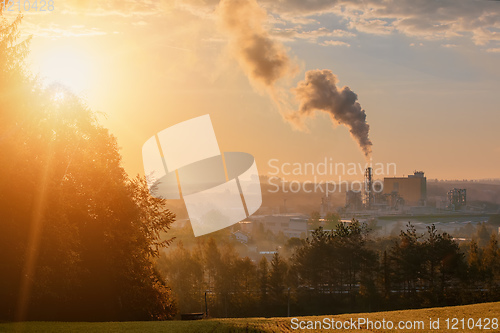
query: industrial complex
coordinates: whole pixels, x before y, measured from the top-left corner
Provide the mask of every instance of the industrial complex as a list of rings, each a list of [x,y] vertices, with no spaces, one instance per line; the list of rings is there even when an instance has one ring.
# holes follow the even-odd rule
[[[362,187],[357,191],[346,188],[345,193],[345,205],[340,207],[334,204],[328,192],[322,197],[316,210],[321,224],[326,226],[326,218],[328,214],[336,214],[340,221],[348,223],[354,218],[360,221],[366,221],[374,219],[400,218],[420,216],[437,217],[455,215],[467,215],[467,190],[463,188],[450,188],[445,196],[438,197],[434,196],[428,201],[427,180],[424,171],[416,171],[405,177],[385,177],[381,179],[374,179],[373,171],[370,167],[365,169]],[[255,227],[289,238],[295,237],[300,238],[308,237],[313,229],[311,218],[308,214],[304,214],[287,212],[288,208],[284,208],[281,213],[254,215],[239,223],[238,231],[232,237],[246,241],[245,235],[250,235]]]

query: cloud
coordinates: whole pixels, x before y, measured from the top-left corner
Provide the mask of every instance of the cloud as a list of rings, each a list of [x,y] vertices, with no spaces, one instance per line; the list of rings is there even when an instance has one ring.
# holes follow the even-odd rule
[[[387,22],[383,20],[377,19],[373,19],[367,20],[363,18],[359,18],[361,19],[354,20],[349,23],[349,27],[358,31],[372,34],[387,35],[392,33],[396,29]]]
[[[486,50],[487,52],[492,53],[500,53],[500,48],[490,48]]]
[[[314,30],[305,30],[298,26],[298,27],[279,29],[279,28],[271,30],[271,33],[273,36],[285,41],[293,41],[299,39],[306,40],[310,42],[316,42],[318,38],[323,37],[332,37],[343,38],[354,37],[357,35],[349,31],[344,30],[340,29],[330,30],[324,27]]]
[[[53,39],[65,38],[70,37],[79,37],[100,36],[108,34],[100,29],[94,28],[89,28],[82,25],[75,25],[68,27],[61,26],[55,23],[51,23],[46,25],[42,24],[34,24],[29,22],[25,22],[23,30],[25,34],[32,35],[39,37],[43,37]]]
[[[295,25],[304,25],[316,23],[321,20],[321,14],[333,13],[341,18],[348,28],[356,30],[360,32],[379,35],[398,33],[417,38],[432,40],[443,40],[459,37],[469,39],[479,46],[500,41],[500,6],[497,1],[474,0],[323,0],[260,0],[258,4],[280,19]],[[196,15],[206,17],[214,17],[214,11],[220,2],[219,0],[112,0],[108,1],[86,0],[69,0],[60,4],[61,11],[74,14],[83,12],[90,16],[146,17],[153,15],[157,15],[175,8],[187,10]],[[308,39],[315,37],[307,35],[306,30],[304,37],[292,37]]]
[[[500,33],[496,31],[491,31],[487,29],[482,28],[478,28],[476,29],[475,29],[473,38],[474,42],[478,45],[485,45],[493,41],[500,41]],[[500,29],[500,23],[499,26],[497,29]]]
[[[397,32],[409,36],[432,40],[441,39],[447,39],[455,37],[469,38],[478,45],[500,40],[498,29],[500,29],[500,6],[498,2],[478,0],[364,0],[289,0],[278,1],[265,0],[266,5],[273,11],[287,17],[306,17],[328,13],[333,13],[345,20],[350,28],[362,32],[381,35],[395,33]]]
[[[86,16],[99,17],[104,17],[108,16],[112,17],[135,18],[146,17],[161,14],[173,8],[174,2],[167,0],[156,1],[148,0],[109,0],[105,1],[89,0],[67,0],[56,4],[57,11],[67,15],[78,15],[85,14]]]
[[[342,46],[348,47],[352,46],[348,43],[341,41],[331,40],[327,40],[321,43],[320,44],[320,45],[325,46]]]
[[[470,40],[477,45],[484,45],[500,41],[500,6],[497,1],[475,0],[330,0],[259,0],[259,5],[275,16],[275,20],[298,26],[282,30],[276,29],[272,33],[285,40],[291,40],[298,38],[314,40],[314,36],[308,35],[308,31],[302,30],[301,25],[308,25],[321,22],[323,14],[333,14],[339,17],[339,21],[348,29],[370,34],[381,35],[400,34],[421,39],[432,40],[447,40],[453,38],[461,38]],[[219,2],[218,0],[178,0],[173,2],[177,7],[190,8],[193,13],[197,11],[199,15],[211,16]]]
[[[336,0],[286,0],[278,1],[268,0],[264,0],[263,3],[272,11],[290,15],[304,16],[327,12],[331,12],[332,8],[342,3],[342,1]]]

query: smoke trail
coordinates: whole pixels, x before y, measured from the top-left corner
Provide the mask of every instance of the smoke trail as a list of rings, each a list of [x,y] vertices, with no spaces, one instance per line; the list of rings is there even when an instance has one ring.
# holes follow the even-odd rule
[[[372,143],[369,137],[369,126],[366,120],[366,114],[357,101],[357,96],[349,87],[345,86],[339,90],[336,85],[338,80],[331,70],[323,69],[325,70],[311,70],[306,73],[304,81],[300,81],[296,88],[292,89],[298,102],[300,103],[299,110],[287,116],[287,119],[299,127],[302,126],[304,118],[313,115],[316,110],[323,111],[330,115],[332,122],[341,124],[349,128],[351,134],[358,143],[367,158],[370,156]]]
[[[218,10],[220,22],[223,28],[228,34],[231,40],[231,45],[241,66],[249,78],[252,84],[264,87],[275,99],[275,83],[280,79],[294,72],[294,67],[289,58],[283,45],[278,42],[273,40],[264,26],[266,18],[266,12],[257,4],[256,0],[222,0],[219,5]]]
[[[314,114],[316,110],[327,112],[333,121],[348,127],[351,134],[358,143],[367,158],[370,156],[372,143],[368,137],[369,126],[366,122],[366,114],[357,101],[357,95],[347,87],[338,90],[336,86],[337,78],[330,70],[315,70],[306,72],[306,80],[300,82],[292,91],[300,104],[299,110],[293,113],[285,112],[289,108],[287,99],[283,90],[277,89],[276,84],[279,79],[295,74],[296,66],[289,58],[283,45],[272,39],[269,33],[265,27],[266,13],[258,4],[256,0],[221,0],[217,12],[221,25],[230,38],[230,42],[237,59],[251,82],[255,86],[264,88],[270,95],[284,117],[299,128],[303,128],[303,119]]]

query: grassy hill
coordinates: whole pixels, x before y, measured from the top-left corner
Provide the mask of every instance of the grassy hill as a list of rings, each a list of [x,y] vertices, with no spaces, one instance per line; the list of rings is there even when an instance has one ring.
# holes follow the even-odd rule
[[[50,322],[0,323],[0,332],[35,332],[39,333],[66,332],[96,332],[111,333],[120,332],[135,333],[150,332],[154,333],[199,332],[298,332],[302,331],[315,332],[394,332],[398,331],[415,332],[500,332],[500,323],[496,327],[491,320],[495,317],[497,324],[500,317],[500,302],[462,306],[386,312],[360,314],[347,314],[332,316],[321,316],[297,317],[296,321],[303,321],[303,325],[314,325],[315,321],[317,329],[309,330],[292,329],[291,318],[253,318],[215,319],[196,321],[135,322],[78,323]],[[325,317],[331,324],[331,319],[342,322],[351,320],[355,322],[361,318],[365,318],[373,322],[385,320],[392,321],[396,326],[401,321],[407,323],[423,322],[424,327],[419,329],[379,329],[375,327],[368,329],[359,327],[355,329],[330,329],[324,326],[322,330],[318,329],[318,322],[324,322]],[[434,321],[439,318],[440,328],[436,329],[429,329],[429,317]],[[452,318],[457,318],[456,329],[450,329],[453,323]],[[490,318],[489,328],[483,326],[489,321],[484,318]],[[446,321],[447,317],[451,319],[448,329]],[[480,317],[482,328],[478,327]],[[474,329],[469,329],[467,325],[474,326]],[[473,318],[474,323],[468,319]],[[462,329],[462,317],[464,327]],[[386,326],[390,325],[386,321]]]

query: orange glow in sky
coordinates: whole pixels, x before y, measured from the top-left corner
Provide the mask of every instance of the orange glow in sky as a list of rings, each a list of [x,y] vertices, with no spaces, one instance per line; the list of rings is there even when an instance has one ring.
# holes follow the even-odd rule
[[[56,2],[55,11],[45,14],[25,12],[21,29],[24,35],[33,35],[30,59],[33,70],[50,82],[59,82],[84,95],[90,108],[108,114],[102,121],[118,139],[125,169],[131,174],[143,173],[140,147],[154,134],[176,123],[209,113],[219,137],[220,148],[224,151],[244,151],[254,155],[261,173],[269,173],[268,160],[278,159],[282,162],[318,163],[329,157],[341,163],[365,163],[364,157],[344,126],[333,126],[327,116],[318,113],[315,119],[307,119],[309,132],[298,131],[283,119],[270,97],[252,85],[235,57],[228,37],[221,29],[216,2],[182,0],[173,2],[133,1],[86,2],[80,1]],[[484,26],[472,29],[461,23],[482,16],[486,18],[500,12],[498,2],[477,2],[474,6],[484,6],[484,11],[457,8],[452,19],[445,14],[449,11],[434,8],[442,3],[425,0],[421,11],[406,12],[403,6],[388,6],[387,10],[371,11],[369,4],[346,6],[341,10],[334,6],[312,6],[308,8],[306,3],[258,1],[268,16],[262,16],[269,38],[282,44],[290,59],[297,63],[297,75],[278,82],[288,89],[304,78],[306,70],[329,69],[339,78],[339,87],[348,86],[357,94],[370,126],[374,162],[397,164],[399,176],[423,169],[429,179],[467,179],[500,178],[500,133],[497,129],[500,119],[500,66],[500,40],[495,32],[500,22],[487,19],[477,21]],[[423,24],[404,25],[404,17]],[[297,110],[297,102],[290,98],[290,108]],[[427,8],[433,11],[433,15],[422,14]]]

